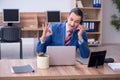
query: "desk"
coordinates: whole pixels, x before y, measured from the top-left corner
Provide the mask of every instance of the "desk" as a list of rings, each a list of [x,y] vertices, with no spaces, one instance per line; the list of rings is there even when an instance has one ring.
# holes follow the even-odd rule
[[[51,68],[42,70],[38,68],[37,69],[36,63],[36,59],[25,59],[19,60],[21,59],[7,60],[3,59],[1,60],[0,61],[0,80],[38,80],[43,79],[41,80],[46,79],[77,79],[81,80],[82,79],[86,79],[88,80],[88,78],[93,80],[93,78],[97,80],[99,79],[97,78],[105,78],[105,80],[108,78],[110,79],[111,77],[112,79],[115,78],[120,79],[120,70],[119,72],[115,72],[110,69],[107,65],[108,64],[104,64],[104,66],[99,66],[97,70],[95,67],[91,68],[88,68],[87,65],[81,65],[80,63],[76,62],[75,66],[51,66],[49,67]],[[28,73],[16,74],[12,73],[10,68],[11,66],[20,65],[24,65],[26,64],[30,64],[35,68],[35,72]]]

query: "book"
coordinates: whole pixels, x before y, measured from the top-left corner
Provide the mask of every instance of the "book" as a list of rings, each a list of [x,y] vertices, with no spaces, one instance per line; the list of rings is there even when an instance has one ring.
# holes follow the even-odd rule
[[[108,66],[114,71],[120,71],[120,63],[108,63]]]
[[[16,66],[12,66],[11,69],[12,73],[23,73],[30,72],[34,72],[34,69],[31,65],[27,64],[29,65]]]
[[[81,0],[80,0],[76,2],[78,3],[77,4],[79,8],[83,8],[83,5]]]

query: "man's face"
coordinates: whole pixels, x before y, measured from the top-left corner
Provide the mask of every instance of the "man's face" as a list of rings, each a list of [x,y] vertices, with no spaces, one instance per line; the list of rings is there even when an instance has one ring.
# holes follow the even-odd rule
[[[81,20],[81,16],[76,15],[75,13],[71,13],[68,17],[67,19],[68,19],[67,23],[70,29],[74,29],[79,25]]]

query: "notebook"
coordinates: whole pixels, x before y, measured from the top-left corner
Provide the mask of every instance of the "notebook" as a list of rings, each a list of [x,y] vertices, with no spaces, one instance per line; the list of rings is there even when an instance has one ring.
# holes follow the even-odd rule
[[[29,65],[16,66],[12,66],[11,69],[12,73],[23,73],[30,72],[34,72],[34,69],[31,65],[27,64]]]
[[[47,46],[47,54],[49,55],[50,59],[50,65],[75,65],[75,58],[76,50],[75,46]]]

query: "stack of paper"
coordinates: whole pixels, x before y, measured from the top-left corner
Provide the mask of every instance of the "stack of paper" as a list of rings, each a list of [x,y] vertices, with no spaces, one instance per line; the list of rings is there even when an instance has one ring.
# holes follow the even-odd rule
[[[21,73],[30,72],[34,72],[34,69],[31,65],[27,64],[29,65],[16,66],[12,66],[11,69],[13,73]]]
[[[114,71],[120,71],[120,63],[108,63],[108,66]]]

